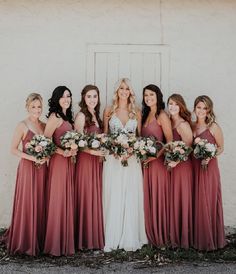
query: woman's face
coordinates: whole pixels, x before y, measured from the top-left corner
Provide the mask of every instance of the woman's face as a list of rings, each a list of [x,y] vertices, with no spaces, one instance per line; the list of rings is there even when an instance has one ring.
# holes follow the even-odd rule
[[[63,110],[64,109],[68,109],[70,107],[71,103],[71,96],[68,90],[65,90],[62,97],[59,99],[59,103]]]
[[[37,119],[41,116],[42,112],[42,104],[40,100],[36,99],[37,100],[32,101],[27,108],[29,115],[36,119]]]
[[[89,90],[85,95],[84,99],[86,104],[88,108],[89,109],[93,109],[97,106],[98,102],[98,94],[96,90]]]
[[[201,119],[205,119],[208,113],[208,110],[206,106],[203,102],[199,102],[196,106],[195,109],[195,113],[197,117],[197,118]]]
[[[175,115],[179,113],[180,109],[179,105],[173,100],[171,99],[169,99],[168,106],[169,113],[172,115]]]
[[[126,83],[122,82],[118,90],[118,95],[119,99],[127,100],[129,98],[130,94],[130,89],[128,85]]]
[[[151,90],[147,89],[145,89],[144,94],[144,100],[145,104],[149,107],[156,106],[157,102],[157,97],[155,92]]]

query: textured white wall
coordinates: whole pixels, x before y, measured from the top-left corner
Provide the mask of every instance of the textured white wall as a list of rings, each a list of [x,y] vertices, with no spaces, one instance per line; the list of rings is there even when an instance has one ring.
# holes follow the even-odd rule
[[[157,0],[125,0],[121,1],[109,0],[86,1],[66,0],[50,1],[0,0],[0,81],[1,85],[0,100],[0,126],[1,130],[0,141],[1,146],[0,167],[0,226],[5,226],[9,224],[12,205],[16,169],[18,160],[9,153],[10,141],[17,122],[25,117],[24,102],[26,96],[33,91],[41,92],[45,100],[45,113],[47,109],[47,100],[55,87],[60,84],[67,85],[72,90],[74,97],[74,103],[78,101],[81,88],[86,84],[86,55],[87,45],[95,43],[124,44],[168,44],[171,50],[169,83],[170,89],[165,95],[166,97],[174,91],[179,91],[184,95],[190,108],[196,96],[204,93],[210,95],[214,100],[216,113],[225,135],[225,152],[220,159],[224,205],[225,221],[227,225],[236,226],[235,212],[236,208],[236,178],[235,159],[236,149],[233,142],[236,138],[236,130],[234,124],[234,104],[236,97],[233,90],[236,86],[236,59],[234,51],[236,44],[235,30],[236,24],[236,1],[230,0],[222,1],[218,0],[167,0],[163,1]],[[75,113],[77,108],[75,104]]]

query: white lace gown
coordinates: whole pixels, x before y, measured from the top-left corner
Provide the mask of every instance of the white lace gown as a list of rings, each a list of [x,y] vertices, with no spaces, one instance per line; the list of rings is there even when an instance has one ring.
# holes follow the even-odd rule
[[[104,163],[103,176],[103,204],[105,232],[105,244],[104,251],[111,251],[119,248],[128,251],[134,251],[141,248],[145,244],[147,243],[147,239],[145,231],[144,216],[143,193],[143,179],[141,167],[134,156],[129,158],[127,167],[122,167],[120,160],[116,159],[112,155],[108,155]],[[121,130],[125,130],[129,132],[135,132],[137,127],[137,120],[130,118],[124,127],[122,123],[116,115],[113,115],[109,121],[109,128],[111,133]]]

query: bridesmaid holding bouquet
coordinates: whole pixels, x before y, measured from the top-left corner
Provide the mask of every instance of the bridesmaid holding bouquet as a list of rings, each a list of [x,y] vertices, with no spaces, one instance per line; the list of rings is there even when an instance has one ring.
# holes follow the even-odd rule
[[[62,150],[60,142],[60,137],[64,135],[66,131],[71,131],[73,127],[72,110],[72,95],[70,90],[64,86],[59,86],[53,91],[52,96],[49,100],[49,106],[48,121],[45,130],[45,136],[50,138],[52,137],[54,142],[57,146],[56,152],[50,160],[49,165],[47,209],[47,219],[44,252],[55,256],[68,255],[74,254],[74,164],[71,160],[71,157],[76,155],[76,151],[70,150]]]
[[[180,162],[172,162],[168,164],[172,167],[171,172],[170,195],[170,242],[172,247],[179,247],[187,249],[192,246],[193,242],[192,208],[193,175],[192,168],[192,164],[190,159]],[[187,108],[183,97],[179,94],[172,94],[167,101],[172,125],[173,135],[173,141],[183,141],[187,147],[191,147],[193,139],[192,131],[190,126],[191,120],[191,114]]]
[[[39,254],[43,247],[45,228],[45,187],[47,171],[46,163],[46,159],[37,160],[35,156],[29,155],[26,151],[28,142],[30,142],[34,135],[43,134],[45,124],[39,119],[42,113],[42,97],[36,93],[32,93],[27,97],[26,104],[26,108],[29,114],[27,118],[19,123],[15,130],[11,146],[11,152],[15,155],[21,158],[17,171],[13,210],[11,224],[5,235],[3,237],[3,241],[7,244],[7,249],[10,254],[25,254],[35,256]],[[22,150],[19,149],[20,142],[22,145]]]
[[[100,150],[86,148],[84,151],[78,153],[76,164],[75,195],[75,245],[77,249],[103,249],[104,245],[103,214],[102,205],[102,157],[104,156],[104,152]],[[94,134],[98,134],[102,132],[102,122],[99,116],[100,112],[100,102],[99,91],[97,87],[93,85],[86,85],[81,92],[81,101],[79,105],[81,109],[77,115],[75,121],[75,128],[79,133]]]
[[[163,151],[161,151],[154,157],[150,157],[143,162],[146,166],[148,163],[148,168],[143,168],[144,184],[144,202],[145,224],[147,236],[150,244],[157,246],[163,246],[169,243],[169,192],[170,176],[164,163]],[[168,142],[172,141],[172,131],[170,119],[164,110],[163,96],[161,90],[155,85],[151,84],[143,88],[142,130],[141,135],[145,137],[153,136],[158,141],[164,142],[164,141]]]
[[[208,251],[215,250],[219,248],[223,248],[226,244],[225,238],[223,214],[222,198],[220,176],[217,158],[215,157],[202,160],[193,158],[193,166],[195,179],[194,184],[194,242],[194,247],[199,250],[204,250]],[[208,96],[203,95],[196,98],[194,104],[194,110],[197,120],[193,127],[193,134],[196,140],[206,139],[209,143],[217,146],[217,156],[223,152],[224,146],[224,142],[222,130],[215,120],[215,115],[213,109],[213,102]],[[204,165],[207,168],[203,168]]]

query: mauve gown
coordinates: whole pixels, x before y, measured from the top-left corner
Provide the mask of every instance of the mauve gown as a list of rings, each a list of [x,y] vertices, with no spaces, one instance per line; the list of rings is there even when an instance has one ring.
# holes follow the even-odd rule
[[[27,254],[35,257],[43,248],[45,229],[45,192],[47,171],[47,167],[46,163],[39,167],[35,166],[34,162],[22,158],[19,163],[17,171],[13,210],[11,224],[5,235],[3,237],[3,241],[7,244],[7,249],[10,254]],[[26,152],[25,145],[32,139],[35,134],[29,129],[24,140],[22,140],[22,147],[24,152]]]
[[[74,254],[74,174],[75,164],[71,161],[71,157],[65,157],[56,153],[55,153],[50,160],[49,165],[48,187],[47,208],[47,219],[44,252],[55,256],[68,255]],[[60,148],[60,137],[67,131],[73,130],[71,124],[67,121],[63,121],[60,127],[56,129],[53,135],[53,142]]]
[[[170,238],[171,246],[174,247],[188,248],[192,246],[193,242],[193,224],[192,203],[193,181],[192,161],[189,158],[188,160],[180,163],[175,167],[171,171],[170,194]],[[173,131],[173,141],[181,141],[181,137],[178,133],[176,127]]]
[[[89,154],[85,152],[79,152],[77,158],[76,168],[75,191],[75,240],[77,249],[103,249],[104,245],[103,213],[102,206],[102,161],[100,157]],[[95,124],[85,128],[86,133],[100,133],[101,131]]]
[[[169,195],[170,175],[165,165],[163,156],[158,157],[160,158],[154,160],[149,163],[148,168],[143,168],[144,184],[144,205],[145,223],[146,233],[149,241],[152,245],[159,246],[163,246],[169,243]],[[154,136],[157,140],[162,141],[164,140],[164,136],[163,132],[162,127],[158,124],[156,119],[155,119],[147,125],[142,127],[142,131],[141,135],[145,137]]]
[[[208,251],[213,250],[224,247],[226,243],[225,238],[223,212],[222,198],[220,176],[218,165],[217,158],[211,159],[206,170],[201,167],[201,160],[193,158],[194,179],[194,247],[199,250],[204,250]],[[203,139],[207,139],[211,144],[216,144],[215,139],[208,128],[203,132],[197,136]]]

